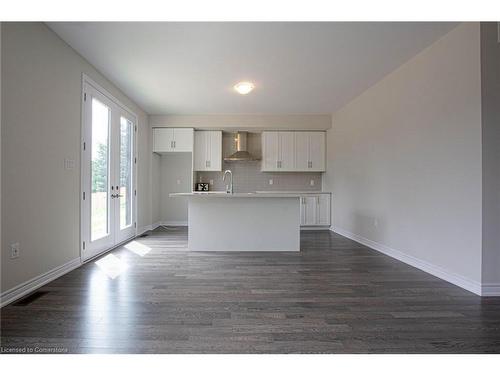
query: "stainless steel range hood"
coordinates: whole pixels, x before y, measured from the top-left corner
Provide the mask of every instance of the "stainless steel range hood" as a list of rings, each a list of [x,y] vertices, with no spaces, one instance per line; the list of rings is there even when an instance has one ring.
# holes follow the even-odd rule
[[[223,159],[226,161],[252,161],[259,160],[247,151],[247,132],[240,131],[235,136],[236,152]]]

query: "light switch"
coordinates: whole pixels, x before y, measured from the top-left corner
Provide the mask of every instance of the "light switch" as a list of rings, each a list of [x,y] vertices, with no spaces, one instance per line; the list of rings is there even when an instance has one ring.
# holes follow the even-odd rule
[[[273,183],[273,179],[269,179],[269,185],[273,185],[274,181]]]
[[[76,160],[67,158],[65,159],[64,160],[64,168],[67,170],[71,170],[75,168],[75,161]]]
[[[179,179],[177,179],[176,183],[177,181],[177,185],[180,185],[181,184],[181,180]]]
[[[310,181],[310,186],[314,186],[315,184],[315,182],[312,178]]]

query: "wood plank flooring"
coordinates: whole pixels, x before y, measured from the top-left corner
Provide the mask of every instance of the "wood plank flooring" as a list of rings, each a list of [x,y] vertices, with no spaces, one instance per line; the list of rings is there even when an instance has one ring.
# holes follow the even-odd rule
[[[24,306],[8,305],[1,310],[1,348],[26,348],[35,352],[56,351],[74,353],[500,353],[500,298],[482,298],[329,231],[302,231],[301,253],[196,253],[187,251],[187,232],[183,227],[157,230],[101,257],[98,265],[93,261],[41,288],[46,293]]]

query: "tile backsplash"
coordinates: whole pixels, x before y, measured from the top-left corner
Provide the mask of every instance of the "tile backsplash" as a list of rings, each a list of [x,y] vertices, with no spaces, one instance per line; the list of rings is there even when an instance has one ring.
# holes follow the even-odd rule
[[[281,191],[285,190],[298,191],[317,191],[321,190],[322,182],[322,173],[316,172],[261,172],[261,161],[233,161],[229,162],[223,161],[222,170],[230,169],[233,174],[233,186],[235,192],[272,191]],[[222,181],[223,172],[195,172],[194,182],[213,182],[210,186],[210,191],[222,191],[226,189],[226,183]],[[260,134],[256,133],[248,133],[248,151],[257,157],[261,158],[261,151]],[[235,151],[234,142],[234,136],[229,133],[223,133],[223,157],[231,154]]]

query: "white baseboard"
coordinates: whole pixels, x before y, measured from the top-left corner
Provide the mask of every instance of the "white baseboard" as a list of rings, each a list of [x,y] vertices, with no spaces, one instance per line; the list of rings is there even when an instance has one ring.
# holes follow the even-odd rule
[[[188,221],[163,221],[159,223],[159,225],[170,226],[188,226]]]
[[[419,269],[432,275],[449,282],[478,295],[483,296],[483,289],[481,283],[469,279],[417,258],[406,254],[399,250],[393,249],[387,246],[352,233],[340,228],[331,226],[330,230],[343,236],[360,243],[382,253]],[[500,285],[494,285],[492,289],[488,289],[488,293],[500,292]]]
[[[81,259],[77,258],[36,277],[21,284],[2,293],[0,299],[0,308],[30,293],[44,285],[69,272],[77,268],[81,265]]]
[[[156,222],[158,223],[153,223],[152,225],[148,225],[143,227],[139,229],[138,228],[137,235],[135,236],[139,236],[143,234],[148,231],[154,230],[160,226],[161,224],[162,226],[161,222]]]
[[[500,296],[500,283],[483,283],[481,287],[481,296]]]
[[[324,230],[328,230],[331,228],[328,226],[301,226],[300,229],[302,231],[311,231]]]

